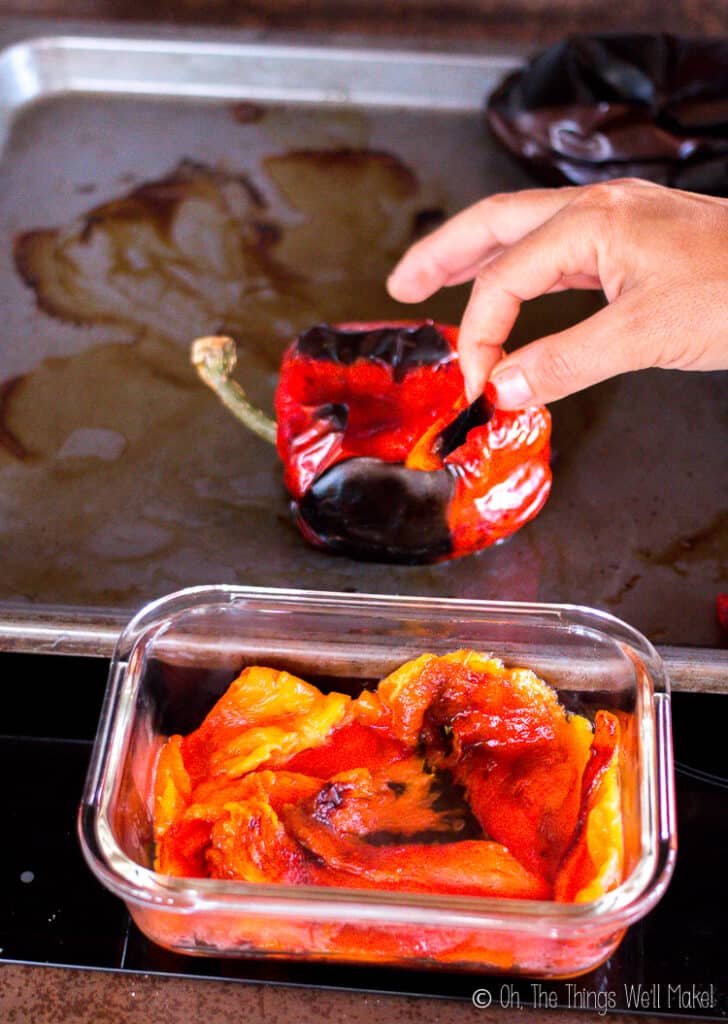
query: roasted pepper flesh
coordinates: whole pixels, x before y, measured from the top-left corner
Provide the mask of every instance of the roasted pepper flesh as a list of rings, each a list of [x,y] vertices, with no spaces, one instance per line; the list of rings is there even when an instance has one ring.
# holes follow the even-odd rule
[[[261,882],[567,901],[593,899],[622,881],[622,838],[619,778],[620,725],[614,714],[598,712],[594,727],[583,717],[565,712],[553,690],[526,669],[506,669],[500,661],[467,650],[440,657],[428,654],[406,664],[356,699],[337,693],[326,694],[288,673],[256,666],[243,671],[193,734],[171,736],[160,752],[155,781],[156,869],[167,874]]]
[[[404,463],[414,444],[433,421],[450,416],[463,387],[454,347],[455,329],[427,325],[349,324],[337,326],[318,325],[301,334],[283,357],[276,396],[279,453],[283,461],[286,487],[294,498],[301,498],[317,477],[336,462],[355,457],[371,457],[391,463]],[[329,445],[312,444],[313,437],[329,437]]]

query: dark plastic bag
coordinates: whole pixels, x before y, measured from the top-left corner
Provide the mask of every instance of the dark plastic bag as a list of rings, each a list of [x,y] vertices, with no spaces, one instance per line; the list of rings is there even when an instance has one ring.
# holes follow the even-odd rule
[[[553,46],[506,79],[489,98],[486,109],[487,122],[498,140],[540,180],[549,184],[583,184],[631,175],[698,192],[728,196],[728,40],[679,38],[671,35],[632,34],[628,35],[574,36]]]

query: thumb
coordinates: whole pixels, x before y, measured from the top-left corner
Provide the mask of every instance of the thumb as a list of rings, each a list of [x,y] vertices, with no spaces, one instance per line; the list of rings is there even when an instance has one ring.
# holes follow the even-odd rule
[[[491,373],[490,380],[496,391],[496,405],[503,409],[514,409],[532,404],[542,404],[556,400],[618,374],[655,365],[659,354],[649,332],[635,332],[635,318],[623,308],[631,305],[624,296],[579,324],[562,332],[539,339],[500,360]]]

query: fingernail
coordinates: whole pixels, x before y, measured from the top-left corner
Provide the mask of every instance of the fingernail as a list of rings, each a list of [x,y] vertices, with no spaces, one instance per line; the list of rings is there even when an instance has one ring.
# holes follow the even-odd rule
[[[496,390],[496,403],[498,407],[514,409],[527,405],[533,401],[533,394],[526,378],[519,367],[510,367],[493,373],[490,380]]]
[[[464,384],[464,388],[467,401],[470,404],[483,393],[483,381],[479,379],[470,379],[466,378]]]

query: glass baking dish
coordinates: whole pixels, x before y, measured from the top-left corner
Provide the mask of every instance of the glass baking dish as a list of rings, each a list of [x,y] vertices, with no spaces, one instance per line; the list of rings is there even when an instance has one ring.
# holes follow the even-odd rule
[[[612,955],[627,927],[647,913],[663,895],[675,864],[676,846],[669,685],[660,660],[648,641],[629,626],[603,612],[575,606],[338,594],[225,586],[187,589],[148,605],[129,623],[117,644],[79,816],[80,839],[86,860],[98,879],[125,902],[138,927],[156,943],[182,953],[239,957],[275,957],[441,967],[557,978],[584,973]],[[426,652],[441,654],[467,647],[496,654],[508,665],[529,667],[556,688],[565,707],[591,718],[600,707],[619,713],[625,742],[620,770],[625,849],[624,881],[595,901],[581,904],[278,885],[163,876],[153,870],[153,781],[157,755],[167,735],[192,731],[244,666],[255,664],[286,669],[323,688],[356,694],[407,660]]]

